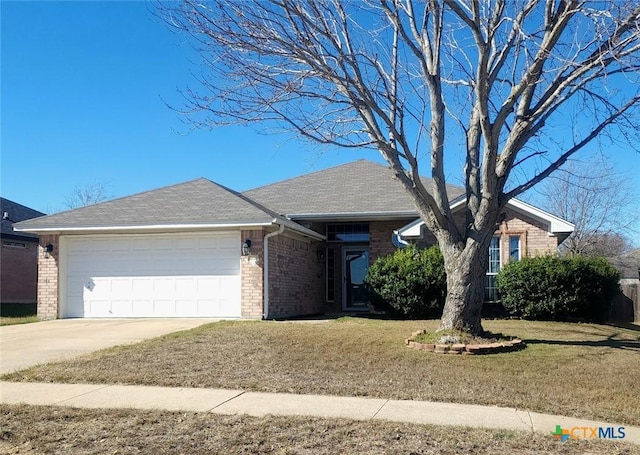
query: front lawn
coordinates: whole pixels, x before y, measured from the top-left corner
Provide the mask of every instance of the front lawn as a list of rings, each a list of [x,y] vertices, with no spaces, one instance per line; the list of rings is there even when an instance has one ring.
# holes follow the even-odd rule
[[[37,316],[30,316],[12,317],[8,317],[0,316],[0,326],[10,325],[23,324],[29,323],[38,322],[39,320]]]
[[[438,321],[388,321],[348,318],[324,322],[220,322],[133,345],[108,349],[75,360],[36,367],[4,376],[9,380],[71,382],[116,383],[194,387],[235,388],[258,391],[324,394],[454,402],[513,407],[535,411],[635,425],[640,425],[640,394],[637,387],[640,374],[640,331],[595,324],[546,323],[509,320],[484,322],[485,330],[522,337],[529,346],[522,351],[484,356],[438,355],[406,348],[402,341],[418,328],[434,329]]]
[[[597,455],[640,455],[640,447],[625,443],[599,440],[572,440],[562,443],[550,435],[506,430],[491,430],[419,425],[377,421],[361,421],[299,417],[273,417],[225,416],[208,413],[188,413],[130,410],[95,410],[49,407],[0,405],[0,453],[23,455],[40,453],[91,454],[186,454],[190,455],[267,453],[274,454],[444,454],[519,454],[542,455],[550,454],[577,455],[587,453]]]
[[[9,325],[29,323],[39,321],[36,314],[36,305],[34,304],[15,303],[7,302],[2,302],[0,305],[0,325]]]

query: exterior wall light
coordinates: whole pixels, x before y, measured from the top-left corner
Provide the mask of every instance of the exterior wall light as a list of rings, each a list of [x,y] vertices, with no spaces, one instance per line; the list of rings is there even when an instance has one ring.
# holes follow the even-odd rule
[[[250,251],[252,243],[250,239],[246,239],[242,245],[242,247],[241,252],[242,256],[248,256],[250,253]]]
[[[53,251],[54,247],[51,243],[49,243],[44,246],[43,245],[44,256],[45,258],[49,258],[50,257],[50,253]]]

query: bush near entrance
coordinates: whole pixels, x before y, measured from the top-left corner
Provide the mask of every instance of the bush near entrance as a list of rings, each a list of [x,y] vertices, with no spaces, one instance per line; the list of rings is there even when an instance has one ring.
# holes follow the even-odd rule
[[[446,277],[442,254],[437,246],[426,249],[420,249],[414,246],[396,250],[393,254],[379,258],[370,266],[364,281],[370,301],[376,309],[386,311],[393,315],[410,318],[436,318],[441,316],[446,294]]]
[[[581,320],[602,322],[608,319],[611,302],[619,290],[619,273],[606,259],[576,256],[565,258],[553,256],[538,256],[540,257],[524,258],[517,262],[508,262],[497,275],[497,287],[503,305],[512,315],[526,319],[564,321]]]

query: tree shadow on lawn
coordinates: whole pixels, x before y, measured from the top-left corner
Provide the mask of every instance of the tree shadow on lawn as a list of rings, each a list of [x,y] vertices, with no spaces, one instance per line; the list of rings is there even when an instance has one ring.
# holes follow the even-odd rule
[[[522,340],[527,344],[542,344],[553,345],[587,347],[608,347],[612,348],[636,351],[640,352],[640,341],[626,340],[619,340],[611,339],[616,336],[614,334],[606,339],[600,340],[551,340],[529,339]]]
[[[611,323],[605,324],[611,327],[621,328],[632,331],[640,332],[640,322],[636,323],[624,322],[615,322]]]

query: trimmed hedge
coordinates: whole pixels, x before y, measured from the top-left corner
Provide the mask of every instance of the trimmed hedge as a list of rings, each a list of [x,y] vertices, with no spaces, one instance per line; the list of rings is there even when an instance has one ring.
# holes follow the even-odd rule
[[[567,258],[561,258],[554,256],[540,256],[507,263],[498,274],[496,284],[503,305],[512,315],[526,319],[563,321],[580,320],[602,322],[608,319],[611,302],[619,290],[619,273],[606,259],[576,256]]]
[[[376,309],[386,311],[396,316],[411,318],[427,318],[440,317],[443,308],[446,295],[446,276],[442,254],[437,246],[426,249],[419,249],[414,246],[409,246],[384,257],[379,258],[369,267],[365,280],[365,288],[372,304]]]

